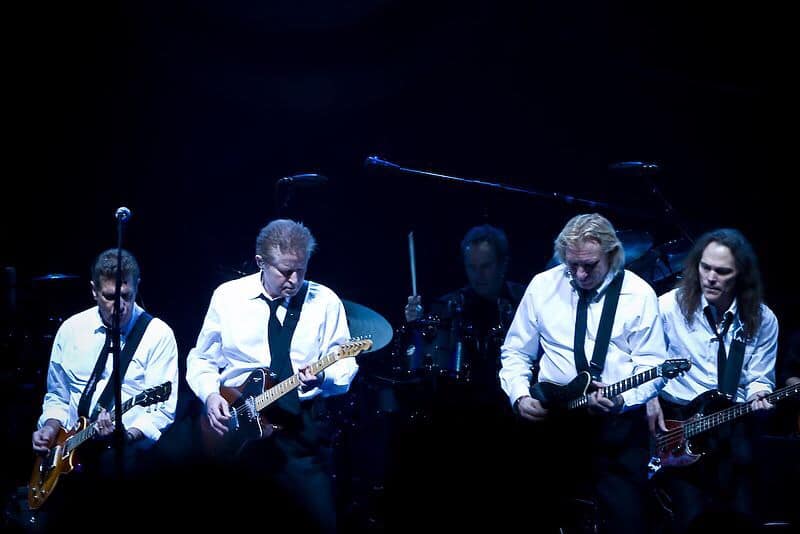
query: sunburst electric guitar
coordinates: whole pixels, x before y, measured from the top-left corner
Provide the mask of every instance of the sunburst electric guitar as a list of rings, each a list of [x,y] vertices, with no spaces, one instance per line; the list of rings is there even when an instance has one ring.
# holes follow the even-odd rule
[[[36,456],[31,477],[28,488],[28,502],[31,509],[39,509],[51,494],[61,475],[71,472],[79,463],[76,450],[80,445],[97,434],[97,429],[95,424],[85,417],[81,417],[70,431],[61,429],[48,453]],[[149,388],[124,402],[121,407],[123,414],[135,406],[146,406],[165,401],[171,396],[172,382],[166,382],[161,385]],[[109,413],[114,417],[114,410]]]

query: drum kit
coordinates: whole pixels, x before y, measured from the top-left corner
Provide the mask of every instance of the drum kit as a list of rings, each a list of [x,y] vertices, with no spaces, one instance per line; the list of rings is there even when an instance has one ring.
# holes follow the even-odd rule
[[[474,335],[472,326],[456,318],[444,319],[436,315],[430,315],[395,328],[379,313],[363,305],[347,300],[343,300],[351,337],[369,336],[373,341],[373,347],[369,352],[376,352],[386,347],[391,349],[389,354],[375,362],[366,363],[370,356],[366,355],[360,362],[365,369],[372,370],[378,380],[391,384],[416,384],[429,377],[447,377],[459,382],[470,382],[471,357],[482,347],[480,336]]]

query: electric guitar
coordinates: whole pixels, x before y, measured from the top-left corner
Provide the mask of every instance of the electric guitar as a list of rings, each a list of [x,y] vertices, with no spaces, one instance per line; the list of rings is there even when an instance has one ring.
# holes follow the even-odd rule
[[[608,386],[597,388],[593,386],[591,374],[587,371],[580,372],[576,378],[565,385],[559,385],[547,382],[537,382],[531,389],[532,396],[541,402],[545,408],[566,411],[587,407],[591,393],[600,390],[604,396],[611,398],[659,377],[670,379],[675,377],[691,368],[691,364],[688,359],[671,359],[658,366]]]
[[[230,417],[227,432],[221,437],[210,425],[206,416],[201,418],[203,445],[206,451],[213,455],[237,454],[249,441],[268,437],[281,426],[272,424],[265,411],[279,399],[299,387],[301,383],[297,373],[278,383],[276,375],[267,367],[252,372],[241,386],[235,387],[220,386],[220,394],[230,405]],[[353,338],[330,353],[309,366],[312,373],[317,374],[341,359],[352,357],[371,348],[373,344],[372,339]]]
[[[723,424],[754,411],[750,402],[732,404],[726,395],[717,390],[710,390],[698,396],[680,410],[680,415],[685,417],[679,420],[665,420],[666,431],[656,436],[654,454],[650,461],[649,468],[651,476],[662,467],[683,467],[696,463],[708,450],[702,450],[704,444],[694,438]],[[763,398],[773,404],[800,394],[800,383],[779,389]]]
[[[97,434],[97,429],[94,421],[90,422],[88,418],[81,416],[71,430],[60,429],[54,444],[46,454],[36,456],[28,489],[28,503],[31,509],[39,509],[51,494],[61,475],[69,473],[80,464],[75,451],[83,443]],[[136,405],[147,406],[166,401],[171,395],[172,382],[166,382],[161,385],[149,388],[122,403],[121,409],[123,414]],[[109,412],[113,420],[115,413],[113,409]]]

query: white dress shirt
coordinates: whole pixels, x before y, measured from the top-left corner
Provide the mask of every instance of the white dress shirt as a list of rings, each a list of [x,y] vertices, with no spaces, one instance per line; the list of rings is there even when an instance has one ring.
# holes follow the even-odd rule
[[[571,283],[569,272],[565,265],[561,264],[535,276],[526,290],[501,349],[501,369],[499,373],[501,385],[512,403],[521,396],[529,395],[532,376],[531,367],[541,348],[539,380],[560,385],[567,384],[578,375],[574,359],[574,341],[578,293]],[[626,270],[621,289],[604,368],[601,374],[601,381],[609,385],[664,363],[666,354],[662,326],[658,313],[657,297],[652,288],[636,274]],[[591,362],[607,288],[616,274],[610,271],[588,308],[585,352],[587,360]],[[657,379],[622,394],[626,408],[641,404],[657,394],[663,380]]]
[[[701,306],[694,312],[692,325],[688,324],[679,307],[677,299],[677,288],[658,298],[670,357],[688,358],[693,365],[689,371],[669,381],[661,394],[668,400],[684,405],[706,391],[718,388],[717,356],[718,342],[715,333],[702,311],[709,304],[705,297],[701,295]],[[778,339],[778,322],[774,314],[766,305],[761,304],[762,321],[758,332],[746,342],[742,368],[735,401],[743,402],[753,394],[760,391],[772,392],[775,385],[775,367]],[[735,299],[726,313],[733,313],[733,322],[724,337],[726,355],[730,354],[731,341],[744,338],[743,327],[737,313],[737,303]]]
[[[220,385],[236,387],[244,383],[252,370],[271,366],[271,357],[268,336],[269,305],[265,299],[272,300],[265,292],[259,272],[223,284],[215,290],[196,344],[187,357],[187,382],[201,401],[205,402],[210,394],[219,392]],[[294,372],[306,367],[348,341],[350,336],[343,304],[333,291],[320,284],[308,280],[308,290],[290,346],[290,358]],[[320,386],[304,392],[298,390],[301,401],[318,395],[329,396],[346,392],[358,369],[355,358],[347,356],[325,369],[325,378]],[[278,319],[283,323],[287,310],[285,305],[278,307]]]
[[[78,419],[78,405],[83,392],[91,376],[101,350],[105,345],[106,331],[97,306],[76,314],[64,321],[57,331],[52,348],[47,380],[47,392],[44,397],[43,410],[38,422],[40,429],[49,418],[59,420],[64,428],[72,428]],[[148,325],[133,356],[122,381],[122,402],[126,401],[148,388],[158,386],[166,382],[172,382],[171,396],[166,401],[149,407],[134,406],[121,416],[125,428],[137,428],[149,439],[158,440],[162,433],[174,421],[178,391],[178,349],[172,329],[160,319],[154,317]],[[101,374],[89,406],[89,414],[93,413],[95,405],[112,376],[113,358],[109,355],[104,369]],[[126,338],[143,309],[135,304],[131,319],[120,337],[121,347],[124,351]]]

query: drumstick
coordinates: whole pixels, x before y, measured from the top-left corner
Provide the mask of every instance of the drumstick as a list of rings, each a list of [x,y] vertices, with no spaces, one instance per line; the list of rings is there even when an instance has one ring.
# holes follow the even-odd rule
[[[415,249],[414,244],[413,231],[408,234],[409,255],[410,261],[411,276],[412,286],[412,295],[415,296],[417,295],[417,284],[416,280],[415,257]]]

